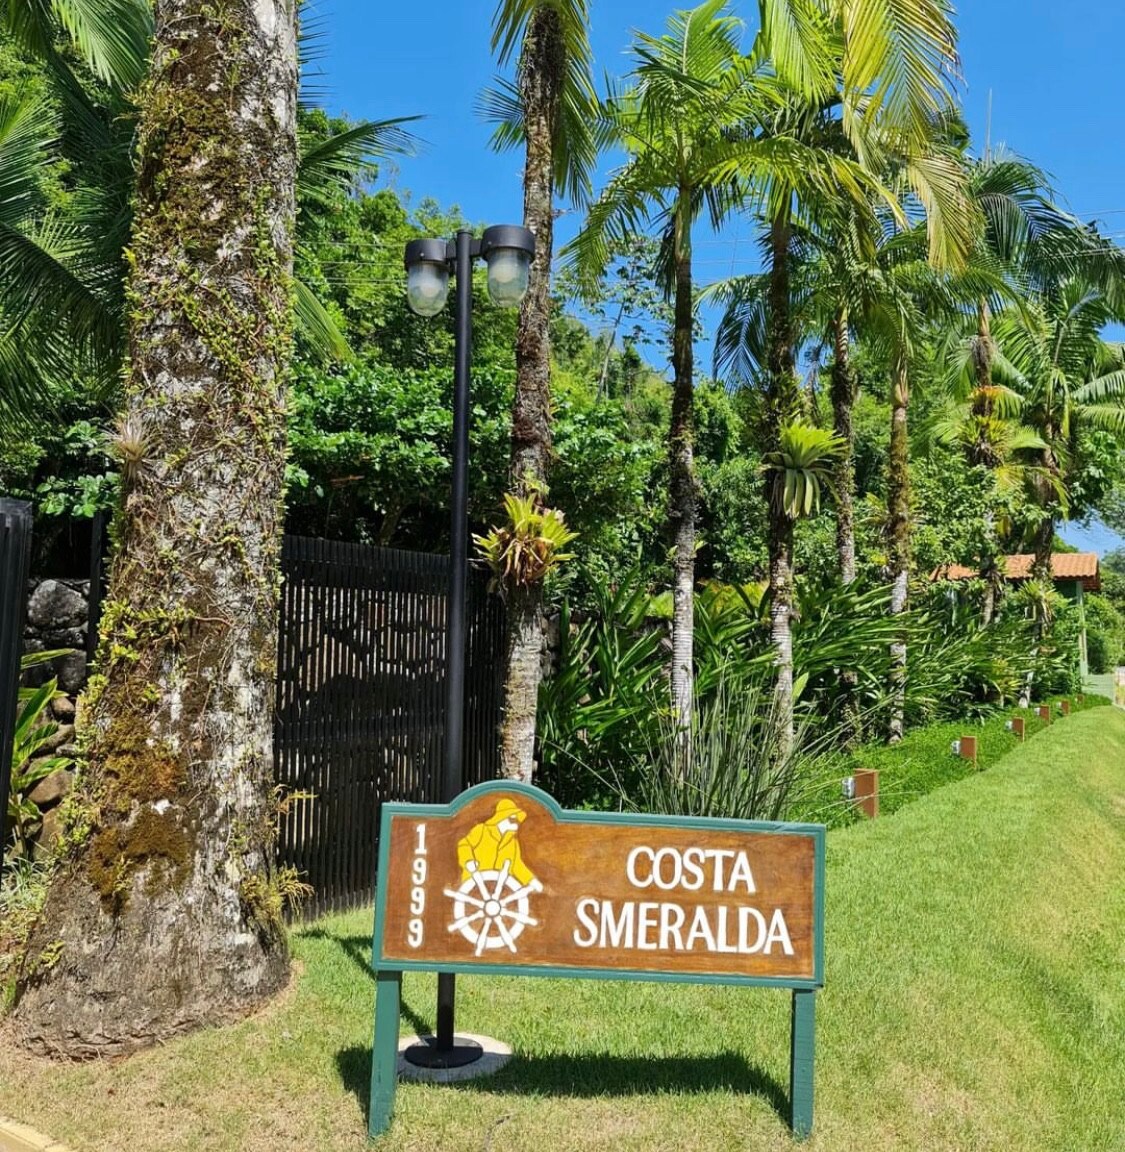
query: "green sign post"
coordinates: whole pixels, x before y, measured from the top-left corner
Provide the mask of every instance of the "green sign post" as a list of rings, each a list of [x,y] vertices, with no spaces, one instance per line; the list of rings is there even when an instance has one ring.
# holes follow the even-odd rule
[[[641,980],[782,987],[791,990],[790,1127],[800,1139],[812,1132],[816,989],[823,986],[824,827],[817,825],[564,811],[543,791],[515,782],[491,782],[466,791],[448,805],[386,804],[382,816],[372,964],[377,982],[369,1129],[372,1138],[390,1127],[396,1088],[402,972],[415,971]]]

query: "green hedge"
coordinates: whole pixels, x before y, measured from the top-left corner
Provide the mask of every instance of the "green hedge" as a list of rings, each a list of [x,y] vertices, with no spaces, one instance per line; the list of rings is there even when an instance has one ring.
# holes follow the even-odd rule
[[[974,774],[971,762],[951,754],[950,743],[961,736],[976,736],[978,741],[977,771],[984,770],[1019,745],[1018,737],[1006,729],[1007,720],[1022,714],[1026,721],[1026,739],[1030,740],[1046,726],[1033,707],[1025,710],[1015,706],[981,721],[945,722],[911,730],[898,745],[866,744],[853,753],[825,762],[818,779],[808,782],[790,815],[792,819],[824,823],[831,827],[853,823],[863,818],[842,795],[842,780],[861,767],[880,771],[880,817],[890,815],[911,802],[943,786]],[[1111,700],[1087,693],[1081,703],[1069,696],[1072,712],[1110,705]],[[1058,709],[1059,701],[1067,697],[1050,697],[1054,723],[1066,722]]]

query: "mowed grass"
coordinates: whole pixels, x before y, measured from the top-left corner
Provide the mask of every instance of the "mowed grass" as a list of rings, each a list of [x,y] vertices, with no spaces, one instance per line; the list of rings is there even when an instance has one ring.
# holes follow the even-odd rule
[[[1048,1150],[1121,1152],[1125,1132],[1125,713],[1101,707],[1059,722],[982,773],[933,793],[886,820],[833,831],[828,838],[827,984],[818,997],[815,1150]],[[667,1151],[795,1148],[784,1121],[788,1071],[788,993],[777,991],[527,979],[460,979],[458,1027],[504,1038],[517,1056],[495,1079],[454,1087],[401,1085],[393,1131],[375,1145],[379,1152],[514,1152],[601,1149]],[[329,919],[294,934],[298,973],[283,1001],[235,1027],[189,1037],[129,1061],[79,1066],[53,1065],[23,1056],[0,1036],[0,1112],[31,1122],[79,1150],[161,1152],[363,1149],[374,985],[366,969],[371,916],[359,913]],[[432,1023],[434,980],[406,979],[404,1030]]]

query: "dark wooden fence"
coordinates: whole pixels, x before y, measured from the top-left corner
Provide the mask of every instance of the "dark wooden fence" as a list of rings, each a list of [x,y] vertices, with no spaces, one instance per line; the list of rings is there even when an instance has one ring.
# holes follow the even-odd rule
[[[8,836],[7,816],[13,736],[17,713],[20,666],[32,532],[31,506],[18,501],[0,499],[0,863],[2,863]]]
[[[310,796],[291,800],[280,821],[279,864],[296,866],[316,892],[302,912],[304,916],[368,903],[373,893],[380,805],[387,800],[438,802],[444,737],[445,627],[448,557],[288,536],[283,543],[275,747],[277,778],[286,791]],[[497,775],[504,619],[500,599],[488,593],[486,575],[473,571],[469,582],[464,784],[468,786]]]

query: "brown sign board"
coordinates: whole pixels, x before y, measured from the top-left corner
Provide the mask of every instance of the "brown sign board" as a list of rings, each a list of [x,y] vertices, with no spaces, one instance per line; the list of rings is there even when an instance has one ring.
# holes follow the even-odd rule
[[[378,970],[479,971],[781,985],[815,989],[823,983],[823,898],[824,830],[819,826],[563,811],[540,790],[519,784],[492,783],[470,790],[449,806],[386,805],[383,812],[373,965]]]

